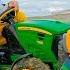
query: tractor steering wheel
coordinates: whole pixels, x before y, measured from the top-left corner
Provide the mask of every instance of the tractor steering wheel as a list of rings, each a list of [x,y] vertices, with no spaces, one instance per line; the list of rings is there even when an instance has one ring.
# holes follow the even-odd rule
[[[10,13],[15,11],[14,10],[13,8],[11,9],[9,9],[1,14],[0,18],[0,22],[1,21],[5,19],[5,16],[6,18],[8,14],[12,14]],[[16,14],[12,15],[15,16],[15,15]]]

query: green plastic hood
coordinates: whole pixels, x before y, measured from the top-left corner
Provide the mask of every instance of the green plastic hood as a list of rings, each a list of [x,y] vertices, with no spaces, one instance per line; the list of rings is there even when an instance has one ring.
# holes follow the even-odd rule
[[[50,20],[34,20],[30,21],[20,22],[18,22],[14,25],[16,25],[16,27],[23,26],[27,26],[39,28],[46,30],[51,33],[54,34],[58,34],[66,32],[69,28],[70,30],[70,25],[66,24],[62,22]]]

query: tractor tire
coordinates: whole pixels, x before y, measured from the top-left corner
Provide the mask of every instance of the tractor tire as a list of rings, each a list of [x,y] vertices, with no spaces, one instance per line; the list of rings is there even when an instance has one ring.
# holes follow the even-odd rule
[[[41,60],[33,57],[28,57],[30,58],[26,58],[21,60],[17,63],[14,65],[12,70],[51,70],[49,65],[48,64],[44,64]]]
[[[59,42],[58,47],[58,64],[59,62],[58,70],[60,70],[61,67],[64,62],[64,61],[67,57],[67,56],[66,52],[64,48],[65,48],[65,39],[64,34]]]

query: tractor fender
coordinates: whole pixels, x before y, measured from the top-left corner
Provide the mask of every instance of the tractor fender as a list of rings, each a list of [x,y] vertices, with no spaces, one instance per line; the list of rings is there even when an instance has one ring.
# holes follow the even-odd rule
[[[28,54],[25,54],[21,56],[13,62],[13,63],[10,70],[12,70],[14,65],[21,60],[30,56],[31,58],[32,56],[32,54],[30,53],[26,53]]]

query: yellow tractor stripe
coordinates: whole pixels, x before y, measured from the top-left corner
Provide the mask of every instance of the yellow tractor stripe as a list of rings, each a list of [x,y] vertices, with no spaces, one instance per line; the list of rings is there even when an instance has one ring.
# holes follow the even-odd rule
[[[35,31],[47,34],[51,35],[53,34],[45,30],[39,28],[31,27],[18,27],[18,30],[26,30]]]

